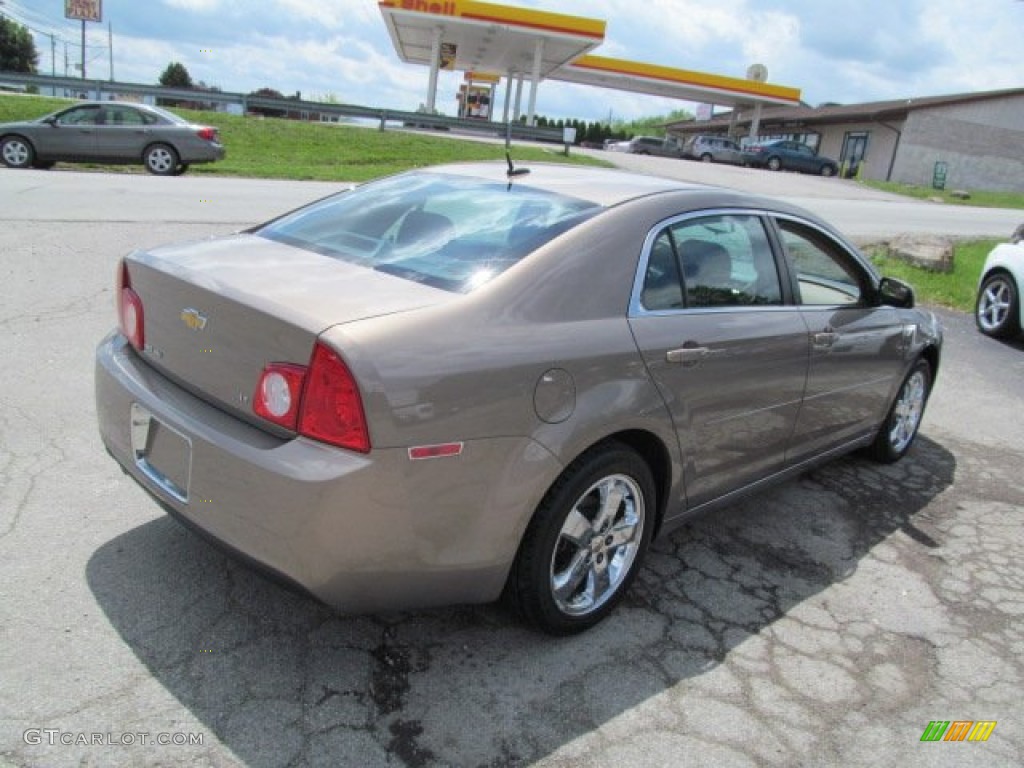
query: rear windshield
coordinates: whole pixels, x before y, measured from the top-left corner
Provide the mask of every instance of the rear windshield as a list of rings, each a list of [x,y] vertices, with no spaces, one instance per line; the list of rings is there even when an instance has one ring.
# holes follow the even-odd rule
[[[599,211],[595,203],[531,188],[521,179],[510,184],[490,182],[453,175],[417,172],[374,182],[312,204],[255,230],[260,236],[453,292],[467,292],[484,284],[545,243]]]
[[[593,202],[571,198],[523,185],[522,179],[506,184],[445,174],[416,172],[377,181],[312,204],[255,230],[261,237],[347,261],[448,291],[467,293],[484,284],[561,233],[596,213],[601,208]]]

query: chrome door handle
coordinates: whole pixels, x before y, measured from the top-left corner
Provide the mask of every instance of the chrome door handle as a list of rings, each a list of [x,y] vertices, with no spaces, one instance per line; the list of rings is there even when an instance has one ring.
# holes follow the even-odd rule
[[[815,347],[831,347],[835,343],[839,336],[839,334],[829,331],[812,334],[812,340]]]
[[[669,363],[688,365],[695,365],[705,358],[710,352],[709,348],[705,347],[691,346],[685,346],[681,348],[667,351],[665,360]]]

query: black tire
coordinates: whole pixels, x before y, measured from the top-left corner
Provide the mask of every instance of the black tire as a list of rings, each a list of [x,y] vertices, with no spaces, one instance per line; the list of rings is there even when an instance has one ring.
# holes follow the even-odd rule
[[[34,148],[30,141],[21,136],[13,135],[4,138],[0,143],[0,158],[9,168],[22,169],[31,167],[35,160],[35,153]]]
[[[700,158],[701,161],[707,163],[712,163],[713,159],[710,153],[703,153]]]
[[[513,609],[526,621],[552,635],[568,635],[584,631],[604,619],[618,604],[640,568],[652,536],[657,510],[654,479],[646,462],[631,449],[614,441],[595,447],[574,461],[547,492],[526,530],[506,586],[506,596]],[[605,506],[599,502],[602,496],[613,501]],[[562,591],[555,586],[564,579]]]
[[[933,377],[931,367],[927,360],[920,358],[914,365],[902,383],[896,397],[868,452],[869,456],[880,463],[892,463],[899,460],[908,452],[916,437],[928,398],[930,394]]]
[[[779,171],[782,167],[782,163],[779,157],[773,156],[768,159],[767,164],[768,169],[775,171]]]
[[[154,175],[163,176],[173,175],[180,163],[179,155],[172,147],[166,144],[153,144],[146,148],[143,155],[143,162],[147,170]]]
[[[836,173],[836,169],[833,165],[826,164],[821,167],[820,172],[821,176],[826,177],[833,177]]]
[[[1016,337],[1021,332],[1020,317],[1020,294],[1012,275],[1002,270],[987,276],[977,294],[974,317],[978,328],[982,333],[994,338],[1004,339]]]

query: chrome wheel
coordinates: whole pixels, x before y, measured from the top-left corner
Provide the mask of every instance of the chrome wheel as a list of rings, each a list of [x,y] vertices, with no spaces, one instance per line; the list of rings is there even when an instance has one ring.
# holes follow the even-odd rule
[[[894,407],[889,436],[889,441],[892,451],[901,455],[908,448],[916,433],[922,416],[927,397],[928,382],[926,374],[921,370],[915,370],[904,383]]]
[[[533,625],[553,635],[574,634],[593,626],[609,615],[624,596],[641,565],[653,533],[657,505],[656,486],[650,465],[635,450],[612,440],[595,446],[571,463],[544,496],[527,527],[503,593],[513,610]]]
[[[979,329],[985,334],[998,337],[1012,335],[1019,331],[1017,312],[1017,296],[1016,287],[1010,275],[1000,273],[992,276],[985,281],[979,293],[976,306],[976,319]]]
[[[779,171],[782,165],[781,160],[777,157],[772,157],[767,161],[767,166],[770,170],[775,171]]]
[[[877,461],[884,463],[892,463],[902,458],[910,448],[918,432],[930,392],[933,378],[932,369],[928,360],[923,357],[917,360],[904,380],[886,418],[875,437],[874,441],[868,449],[869,455]]]
[[[593,484],[573,505],[560,531],[550,564],[550,585],[555,604],[564,613],[571,616],[583,616],[598,609],[619,590],[630,571],[640,546],[646,515],[643,493],[635,481],[626,475],[616,474],[604,478]]]
[[[24,140],[19,137],[11,137],[4,140],[0,148],[0,157],[6,165],[12,168],[26,168],[30,166],[33,160],[34,153],[32,147]]]

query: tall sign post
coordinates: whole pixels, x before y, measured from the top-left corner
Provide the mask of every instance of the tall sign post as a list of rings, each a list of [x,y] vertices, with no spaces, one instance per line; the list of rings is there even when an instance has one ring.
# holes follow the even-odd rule
[[[102,22],[102,0],[65,0],[65,18],[81,21],[81,67],[82,79],[86,78],[86,21]]]

